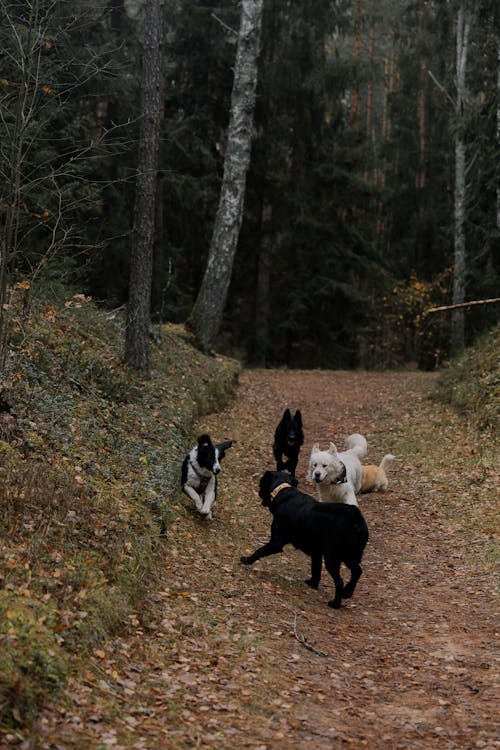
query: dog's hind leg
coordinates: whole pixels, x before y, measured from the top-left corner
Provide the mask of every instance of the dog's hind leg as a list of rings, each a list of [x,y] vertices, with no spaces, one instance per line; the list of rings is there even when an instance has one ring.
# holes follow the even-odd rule
[[[336,609],[340,608],[342,599],[344,586],[343,581],[340,575],[340,569],[341,561],[337,558],[330,554],[325,556],[325,567],[332,577],[335,585],[335,595],[333,599],[328,602],[328,606]]]
[[[345,564],[349,569],[351,573],[351,577],[348,583],[344,587],[342,597],[345,598],[350,598],[354,591],[358,581],[362,573],[362,569],[359,563],[350,561],[345,561]]]
[[[311,577],[304,582],[312,588],[317,589],[321,578],[322,566],[322,554],[318,555],[311,555]]]

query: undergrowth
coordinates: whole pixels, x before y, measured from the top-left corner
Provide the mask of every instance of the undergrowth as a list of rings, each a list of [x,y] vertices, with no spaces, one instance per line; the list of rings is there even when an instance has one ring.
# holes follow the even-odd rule
[[[233,394],[239,368],[237,362],[220,357],[207,357],[194,349],[182,327],[162,326],[152,347],[152,377],[145,381],[123,366],[121,359],[124,325],[123,311],[104,312],[82,295],[70,295],[60,303],[46,304],[35,298],[21,285],[12,301],[9,354],[0,384],[0,587],[0,732],[33,720],[40,706],[63,685],[69,669],[103,638],[137,621],[154,581],[154,570],[168,531],[172,503],[179,491],[180,464],[192,438],[192,425],[199,416],[222,407]]]
[[[490,428],[497,432],[500,425],[500,325],[497,325],[474,346],[466,350],[462,356],[452,361],[447,369],[443,371],[438,381],[436,396],[441,400],[453,406],[480,428]]]

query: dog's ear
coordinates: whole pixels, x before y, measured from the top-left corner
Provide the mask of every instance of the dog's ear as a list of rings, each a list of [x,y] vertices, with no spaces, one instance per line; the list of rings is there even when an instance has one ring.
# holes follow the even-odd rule
[[[314,453],[319,452],[319,443],[315,443],[312,448],[311,451],[311,455]]]
[[[294,419],[298,425],[302,426],[302,419],[300,410],[297,409],[294,416]]]
[[[199,446],[204,445],[211,445],[211,439],[209,435],[210,434],[205,433],[199,436],[197,441]]]
[[[268,469],[261,477],[259,484],[259,496],[262,500],[264,506],[270,499],[270,487],[272,474]]]
[[[337,454],[337,450],[336,445],[332,442],[330,442],[330,447],[329,445],[328,453],[335,455]]]
[[[284,412],[281,420],[288,421],[291,419],[291,413],[289,408],[286,408]]]
[[[225,454],[226,450],[232,447],[233,441],[231,440],[227,440],[221,443],[220,443],[215,446],[218,452],[219,460],[222,460],[225,456]]]

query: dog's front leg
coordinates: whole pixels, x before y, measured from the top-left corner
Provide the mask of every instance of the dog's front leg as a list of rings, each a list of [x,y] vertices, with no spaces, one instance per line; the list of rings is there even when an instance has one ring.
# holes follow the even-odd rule
[[[196,508],[199,512],[202,512],[203,502],[202,498],[200,496],[193,488],[186,484],[183,488],[183,491],[192,499],[195,504]]]
[[[318,588],[319,583],[321,578],[322,564],[322,554],[312,554],[311,557],[311,577],[305,580],[306,584],[315,589]]]
[[[212,520],[213,518],[211,510],[216,498],[216,477],[211,477],[209,481],[206,489],[204,498],[203,505],[200,511],[203,515],[206,515],[209,520]]]
[[[240,559],[241,562],[246,565],[250,565],[261,558],[275,554],[283,552],[283,544],[276,540],[271,539],[268,543],[257,549],[252,555],[248,556],[242,556]]]

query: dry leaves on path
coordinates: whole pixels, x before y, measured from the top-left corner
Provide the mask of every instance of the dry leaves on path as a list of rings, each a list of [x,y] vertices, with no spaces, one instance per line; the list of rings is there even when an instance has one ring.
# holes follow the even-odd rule
[[[230,437],[236,441],[226,458],[212,524],[198,518],[184,499],[175,500],[176,518],[165,545],[164,584],[149,613],[137,613],[132,635],[106,644],[96,652],[83,678],[70,686],[68,706],[56,706],[43,717],[38,729],[40,748],[145,748],[249,748],[253,750],[367,748],[374,750],[404,750],[495,748],[496,708],[494,658],[495,612],[488,573],[476,569],[464,536],[441,513],[432,473],[427,471],[425,457],[414,455],[406,442],[415,429],[426,432],[430,413],[437,415],[428,452],[441,467],[440,483],[459,457],[460,423],[447,424],[445,413],[427,403],[422,395],[432,376],[415,373],[384,374],[278,371],[247,371],[242,374],[237,399],[230,409],[206,419],[199,427],[219,439]],[[246,570],[237,560],[269,536],[270,516],[257,497],[258,478],[264,469],[273,467],[271,446],[275,427],[285,406],[302,410],[306,440],[299,462],[299,484],[314,493],[305,476],[308,453],[313,442],[341,441],[354,430],[368,436],[370,461],[377,463],[388,450],[399,456],[390,471],[389,492],[364,495],[359,501],[370,528],[370,540],[363,562],[364,573],[353,598],[337,612],[326,607],[333,585],[326,574],[317,592],[302,584],[309,567],[305,556],[291,548]],[[485,480],[486,494],[494,481],[488,467]]]

